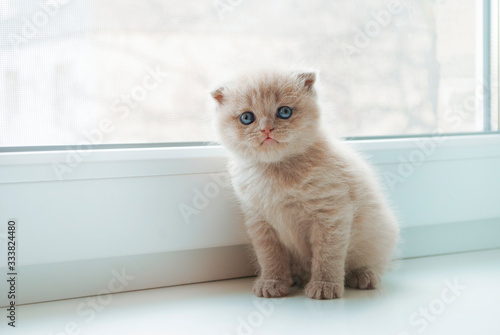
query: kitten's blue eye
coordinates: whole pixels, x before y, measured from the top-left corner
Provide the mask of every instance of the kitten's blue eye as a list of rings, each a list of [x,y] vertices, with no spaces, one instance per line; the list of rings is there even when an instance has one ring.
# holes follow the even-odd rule
[[[254,122],[255,118],[254,114],[252,112],[248,111],[240,115],[240,120],[244,125],[248,125]]]
[[[290,107],[286,106],[283,106],[278,108],[277,115],[279,118],[286,119],[290,118],[292,114],[292,110]]]

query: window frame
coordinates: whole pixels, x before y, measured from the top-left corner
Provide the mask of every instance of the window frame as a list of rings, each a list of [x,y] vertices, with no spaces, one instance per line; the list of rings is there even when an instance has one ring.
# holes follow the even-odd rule
[[[94,146],[90,148],[76,147],[72,149],[52,148],[48,147],[30,151],[0,150],[0,183],[12,183],[42,181],[56,181],[104,178],[139,177],[162,175],[169,176],[174,175],[219,173],[224,171],[227,158],[227,151],[219,145],[180,145],[172,146],[168,144],[158,146],[140,145],[136,147],[129,147],[125,145]],[[487,132],[468,134],[446,134],[438,133],[430,135],[363,139],[365,138],[354,138],[344,139],[356,149],[362,152],[386,152],[388,159],[383,159],[375,154],[372,164],[391,163],[396,163],[399,151],[410,150],[420,141],[432,140],[437,143],[439,147],[449,148],[449,152],[445,155],[446,159],[464,159],[475,157],[479,151],[483,154],[482,146],[487,145],[492,141],[499,144],[500,132]],[[109,166],[119,164],[123,167],[119,170],[108,171],[102,164],[99,169],[94,168],[95,163],[103,163]],[[136,167],[128,169],[123,163],[140,163],[140,168]],[[443,159],[433,154],[426,158],[426,162]],[[459,152],[451,149],[463,146],[464,150]],[[20,165],[25,168],[19,170]]]

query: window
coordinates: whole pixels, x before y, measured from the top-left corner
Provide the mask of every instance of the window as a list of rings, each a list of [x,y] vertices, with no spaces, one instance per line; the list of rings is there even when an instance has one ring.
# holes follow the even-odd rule
[[[187,1],[175,0],[115,1],[59,0],[33,1],[3,1],[0,10],[0,147],[63,145],[68,146],[89,142],[97,144],[209,141],[213,139],[207,103],[210,99],[207,92],[221,78],[229,77],[238,70],[285,63],[320,69],[321,101],[328,127],[342,136],[377,136],[498,131],[497,92],[497,12],[489,10],[490,1],[469,0],[447,1],[393,0],[319,1],[293,1],[277,0],[265,2],[239,0]]]

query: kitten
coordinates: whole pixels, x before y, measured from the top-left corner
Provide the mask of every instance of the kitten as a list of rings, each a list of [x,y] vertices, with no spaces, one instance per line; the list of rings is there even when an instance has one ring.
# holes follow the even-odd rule
[[[254,293],[260,297],[279,297],[287,295],[294,281],[305,286],[306,295],[315,299],[330,299],[342,297],[345,286],[362,289],[374,289],[381,283],[380,276],[391,260],[397,243],[399,232],[398,224],[390,209],[370,168],[349,146],[338,140],[328,140],[320,128],[320,118],[315,89],[316,73],[265,72],[241,77],[229,84],[210,93],[217,102],[216,125],[221,143],[230,151],[230,171],[233,185],[245,215],[246,225],[259,265],[259,276],[254,285]]]

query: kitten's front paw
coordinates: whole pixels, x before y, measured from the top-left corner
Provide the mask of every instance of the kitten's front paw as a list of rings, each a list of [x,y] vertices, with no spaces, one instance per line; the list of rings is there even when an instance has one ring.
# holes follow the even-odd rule
[[[309,297],[315,299],[333,299],[342,297],[344,289],[344,285],[336,284],[332,282],[320,281],[312,281],[307,284],[305,288],[305,294]]]
[[[284,280],[270,279],[263,279],[259,278],[254,284],[253,291],[256,296],[268,298],[281,297],[285,296],[289,293],[291,285],[291,281]]]
[[[346,285],[352,288],[365,289],[373,289],[379,286],[381,282],[380,276],[374,271],[366,267],[362,267],[351,271],[346,275],[345,281]]]

